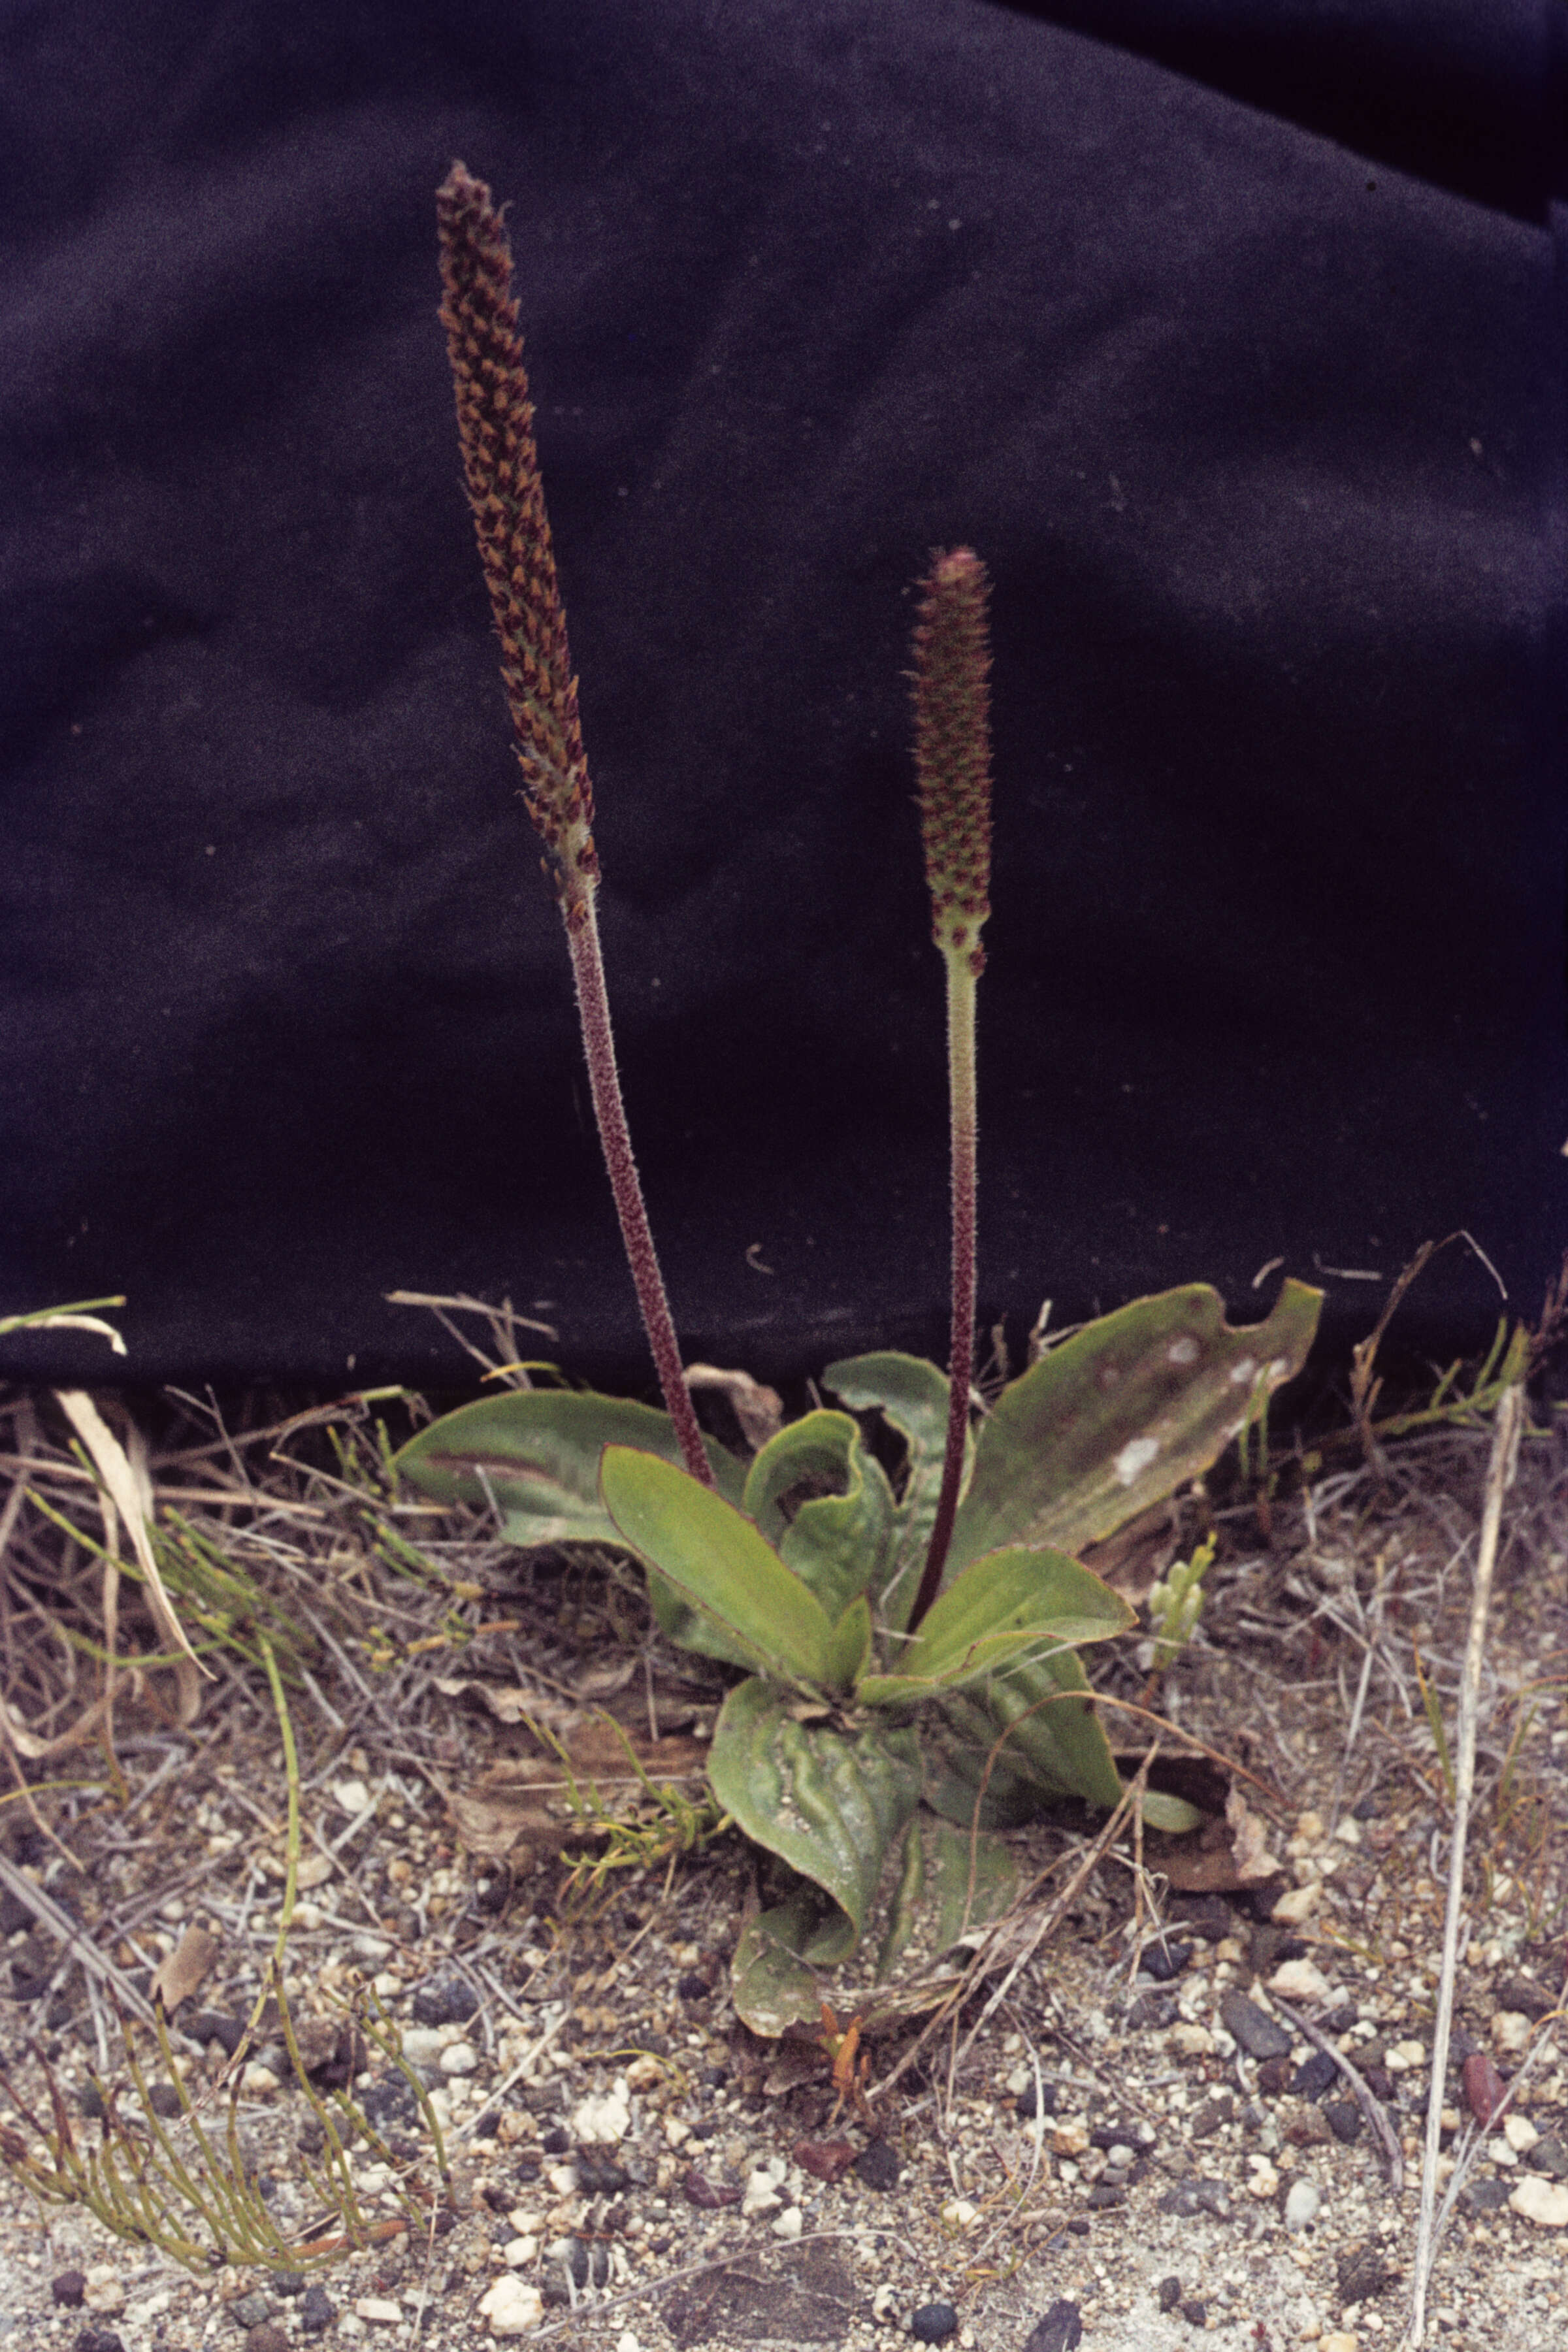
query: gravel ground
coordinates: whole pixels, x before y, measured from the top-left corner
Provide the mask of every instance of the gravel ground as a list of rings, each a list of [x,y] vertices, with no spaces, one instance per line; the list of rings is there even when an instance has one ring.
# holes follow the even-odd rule
[[[774,2344],[884,2347],[909,2338],[1013,2352],[1174,2352],[1192,2344],[1353,2352],[1400,2343],[1406,2313],[1447,1868],[1447,1803],[1413,1660],[1452,1707],[1485,1437],[1408,1453],[1392,1483],[1349,1472],[1259,1528],[1251,1509],[1231,1513],[1202,1629],[1155,1702],[1169,1720],[1247,1769],[1247,1799],[1279,1866],[1249,1885],[1178,1889],[1193,1868],[1121,1841],[987,2013],[985,1983],[880,2097],[912,2029],[870,2043],[870,2114],[839,2104],[818,2043],[759,2044],[733,2019],[725,1973],[752,1878],[732,1839],[645,1877],[624,1874],[574,1918],[537,1822],[502,1863],[459,1840],[473,1790],[531,1743],[451,1678],[453,1660],[405,1622],[318,1658],[301,1722],[305,1872],[288,1949],[291,2017],[321,2097],[363,2058],[353,2095],[383,2142],[349,2152],[374,2244],[317,2267],[233,2263],[192,2273],[67,2205],[44,2210],[0,2179],[0,2344],[101,2352],[421,2342],[440,2352],[507,2336],[628,2352]],[[322,2130],[270,2026],[230,2064],[278,1927],[287,1785],[264,1683],[235,1673],[190,1727],[127,1707],[117,1740],[120,1790],[77,1759],[83,1787],[38,1795],[42,1830],[8,1809],[0,2047],[14,2088],[0,2103],[0,2151],[37,2147],[17,2102],[47,2122],[47,2058],[85,2151],[101,2134],[81,2113],[89,2078],[125,2084],[123,2042],[101,1980],[61,1958],[27,1892],[51,1898],[135,1991],[195,1928],[211,1937],[205,1977],[176,2012],[175,2067],[222,2147],[232,2088],[238,2155],[290,2243],[326,2210],[306,2173]],[[1568,2073],[1561,2020],[1568,1907],[1565,1521],[1552,1455],[1524,1482],[1500,1578],[1443,2160],[1469,2167],[1433,2279],[1429,2341],[1469,2352],[1563,2352],[1568,2343]],[[508,1580],[506,1641],[468,1640],[461,1676],[531,1693],[565,1737],[625,1627],[625,1595],[569,1563],[497,1561],[481,1559],[479,1620]],[[373,1989],[447,2138],[453,2189],[441,2195],[426,2118],[388,2056],[347,2039],[344,2004]],[[1024,1833],[1026,1878],[1080,1855],[1093,1829],[1067,1819]],[[1494,2086],[1523,2071],[1506,2116],[1479,2126]],[[1215,1833],[1207,1874],[1224,1880],[1236,1845]],[[1111,1676],[1143,1685],[1134,1644]],[[367,1591],[363,1553],[339,1572]],[[700,1703],[675,1728],[701,1741]],[[151,2081],[168,2068],[140,2033]]]

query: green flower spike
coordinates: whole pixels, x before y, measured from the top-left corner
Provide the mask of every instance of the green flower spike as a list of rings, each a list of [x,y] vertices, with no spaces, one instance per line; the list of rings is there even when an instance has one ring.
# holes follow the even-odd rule
[[[595,906],[600,869],[592,833],[593,800],[536,448],[507,235],[488,187],[457,162],[437,196],[445,325],[455,383],[461,452],[483,570],[500,644],[502,678],[517,736],[528,811],[544,844],[567,934],[596,1121],[626,1249],[662,1391],[689,1473],[708,1486],[713,1477],[688,1391],[631,1145],[619,1084]]]
[[[923,587],[913,674],[916,761],[927,877],[932,902],[933,937],[945,960],[947,984],[952,1192],[952,1308],[949,1415],[942,1484],[923,1574],[909,1624],[912,1632],[938,1594],[957,1511],[968,1433],[976,1290],[976,1158],[975,990],[985,959],[979,930],[989,915],[991,810],[986,572],[972,549],[938,553]]]

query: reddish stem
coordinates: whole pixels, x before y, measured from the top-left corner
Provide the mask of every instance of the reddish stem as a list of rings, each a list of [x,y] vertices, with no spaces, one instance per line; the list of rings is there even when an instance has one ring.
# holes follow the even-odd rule
[[[577,900],[563,893],[563,904],[595,1112],[625,1247],[659,1382],[689,1474],[711,1488],[715,1482],[684,1376],[679,1347],[647,1216],[629,1133],[619,1081],[595,908],[595,891],[589,887]]]

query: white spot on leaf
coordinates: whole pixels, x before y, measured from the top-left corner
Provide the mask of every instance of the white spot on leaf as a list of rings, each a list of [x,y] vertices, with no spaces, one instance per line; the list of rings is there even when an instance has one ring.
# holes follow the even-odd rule
[[[1250,1382],[1255,1377],[1257,1369],[1254,1360],[1247,1356],[1238,1360],[1227,1376],[1230,1385],[1240,1385]]]
[[[1198,1340],[1189,1334],[1177,1338],[1167,1349],[1167,1359],[1171,1363],[1180,1365],[1190,1364],[1197,1360],[1200,1352]]]
[[[1116,1455],[1113,1466],[1119,1482],[1126,1487],[1155,1459],[1160,1450],[1160,1441],[1149,1436],[1142,1436],[1128,1442]]]

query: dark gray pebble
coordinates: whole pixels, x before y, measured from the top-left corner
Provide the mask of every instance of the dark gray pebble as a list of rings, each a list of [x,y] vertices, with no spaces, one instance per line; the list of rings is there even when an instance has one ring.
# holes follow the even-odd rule
[[[94,2326],[88,2326],[79,2332],[73,2341],[72,2352],[127,2352],[122,2337],[114,2330]]]
[[[566,2155],[570,2150],[572,2145],[569,2134],[561,2126],[553,2126],[542,2135],[540,2145],[545,2154],[555,2156]]]
[[[1079,2307],[1068,2298],[1058,2298],[1032,2330],[1024,2347],[1024,2352],[1073,2352],[1082,2340],[1083,2327]]]
[[[1339,2079],[1339,2070],[1333,2059],[1325,2053],[1315,2050],[1296,2071],[1289,2084],[1289,2090],[1294,2095],[1305,2099],[1317,2099]]]
[[[1033,2082],[1016,2096],[1015,2114],[1024,2120],[1035,2119],[1039,2114],[1051,2115],[1057,2111],[1057,2095],[1055,2086],[1047,2083],[1037,2086]]]
[[[290,2272],[270,2273],[267,2284],[272,2293],[281,2297],[291,2299],[303,2295],[307,2283],[304,2274]]]
[[[910,2333],[918,2342],[930,2344],[940,2343],[956,2332],[959,2323],[959,2315],[954,2306],[945,2301],[936,2301],[921,2307],[913,2313],[910,2322]]]
[[[1173,2273],[1160,2282],[1156,2290],[1156,2298],[1161,2311],[1169,2312],[1182,2301],[1182,2288],[1179,2277]]]
[[[714,1987],[705,1974],[693,1971],[682,1975],[678,1980],[676,1989],[679,1998],[685,2002],[696,2002],[710,1998]]]
[[[1507,2203],[1510,2192],[1508,2185],[1504,2180],[1493,2179],[1472,2182],[1462,2193],[1462,2200],[1474,2211],[1485,2213],[1500,2210]]]
[[[1552,2133],[1542,2137],[1525,2154],[1524,2160],[1529,2167],[1553,2179],[1568,2179],[1568,2142],[1559,2136]]]
[[[1336,2138],[1345,2145],[1354,2143],[1363,2129],[1364,2120],[1360,2106],[1353,2101],[1341,2100],[1324,2103],[1322,2111]]]
[[[216,2041],[229,2058],[235,2055],[244,2036],[247,2020],[214,2011],[199,2011],[184,2021],[184,2031],[205,2045]]]
[[[51,2298],[58,2307],[79,2308],[84,2301],[86,2282],[85,2273],[79,2270],[68,2270],[58,2274],[51,2283]]]
[[[415,1991],[412,2003],[414,2022],[428,2027],[468,2022],[480,2008],[479,1993],[462,1978],[452,1974],[428,1979]]]
[[[1218,1895],[1176,1896],[1171,1906],[1173,1918],[1185,1932],[1207,1943],[1218,1942],[1232,1934],[1236,1924],[1235,1915],[1230,1905]]]
[[[1144,1946],[1140,1957],[1140,1966],[1157,1982],[1165,1983],[1176,1978],[1187,1965],[1192,1954],[1192,1945],[1155,1938]]]
[[[171,2119],[181,2115],[184,2107],[180,2092],[172,2082],[157,2082],[150,2085],[148,2098],[153,2113],[163,2119]]]
[[[1125,2190],[1120,2187],[1100,2183],[1090,2189],[1087,2201],[1092,2210],[1112,2210],[1122,2205],[1125,2200]]]
[[[1291,2034],[1241,1993],[1233,1990],[1226,1995],[1221,2005],[1221,2019],[1226,2030],[1248,2054],[1262,2060],[1288,2054],[1291,2047]]]
[[[322,2334],[332,2323],[338,2315],[336,2305],[320,2282],[311,2282],[306,2288],[300,2304],[300,2319],[301,2332],[308,2336]]]
[[[228,2315],[237,2326],[248,2330],[263,2324],[271,2317],[271,2308],[268,2297],[259,2292],[255,2292],[238,2299],[229,2306]]]
[[[1184,2301],[1179,2307],[1183,2317],[1195,2329],[1203,2329],[1206,2326],[1207,2310],[1204,2302],[1195,2298]]]
[[[889,2191],[897,2186],[901,2168],[897,2156],[885,2140],[878,2139],[870,2142],[855,2159],[852,2168],[863,2186],[881,2191]]]
[[[287,2332],[274,2322],[268,2321],[248,2330],[245,2338],[245,2352],[290,2352],[290,2340]]]

